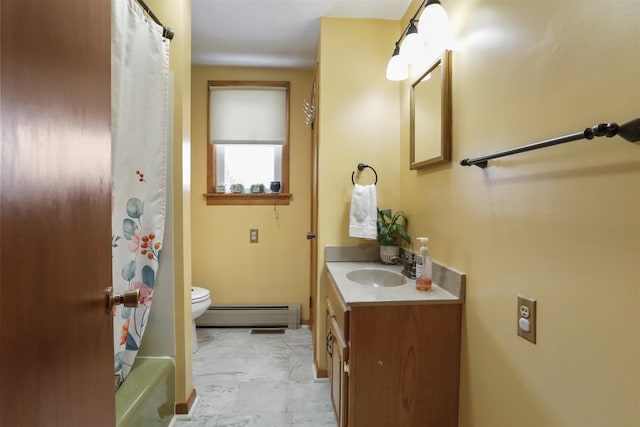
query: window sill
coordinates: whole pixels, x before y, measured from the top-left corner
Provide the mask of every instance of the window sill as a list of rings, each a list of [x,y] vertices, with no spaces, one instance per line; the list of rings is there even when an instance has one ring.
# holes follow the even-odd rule
[[[247,194],[207,193],[203,195],[208,205],[270,205],[275,204],[284,205],[288,205],[292,197],[292,193],[269,193]]]

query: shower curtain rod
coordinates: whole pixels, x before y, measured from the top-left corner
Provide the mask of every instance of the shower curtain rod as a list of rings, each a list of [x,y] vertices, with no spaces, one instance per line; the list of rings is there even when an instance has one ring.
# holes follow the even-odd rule
[[[165,27],[156,16],[147,4],[142,0],[135,0],[144,10],[152,19],[155,23],[163,27],[163,37],[167,38],[168,40],[172,40],[174,36],[174,31],[169,27]]]

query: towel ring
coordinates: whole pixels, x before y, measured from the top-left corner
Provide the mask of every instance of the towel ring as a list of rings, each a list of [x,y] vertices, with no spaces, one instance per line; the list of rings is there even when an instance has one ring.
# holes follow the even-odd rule
[[[377,185],[378,178],[377,173],[374,168],[366,164],[360,163],[359,163],[357,167],[358,170],[361,171],[365,169],[366,168],[368,168],[372,170],[375,176],[375,180],[374,185]],[[354,178],[355,172],[354,170],[352,173],[352,182],[355,187],[355,182]]]

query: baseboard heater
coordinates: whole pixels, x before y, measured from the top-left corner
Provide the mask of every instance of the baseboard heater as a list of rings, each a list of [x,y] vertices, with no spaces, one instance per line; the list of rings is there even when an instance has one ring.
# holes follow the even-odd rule
[[[290,304],[286,305],[211,305],[207,311],[196,319],[196,326],[211,327],[282,327],[286,326],[290,329],[296,329],[300,327],[300,312],[301,308],[300,304]]]

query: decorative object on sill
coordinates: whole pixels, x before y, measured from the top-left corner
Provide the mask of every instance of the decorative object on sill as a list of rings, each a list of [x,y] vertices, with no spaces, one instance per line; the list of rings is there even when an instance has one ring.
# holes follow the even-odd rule
[[[279,181],[274,181],[270,182],[270,191],[273,193],[279,193],[281,190],[281,182]]]
[[[397,211],[393,214],[391,209],[385,209],[383,210],[377,209],[377,239],[380,245],[380,257],[382,262],[386,264],[392,264],[398,256],[399,252],[398,240],[401,239],[410,244],[410,237],[406,230],[408,226],[408,216],[402,211]]]
[[[244,186],[241,184],[232,184],[230,187],[231,193],[237,194],[238,193],[243,193],[244,191]]]
[[[265,192],[265,188],[263,184],[252,184],[250,188],[250,192],[253,194],[259,193],[263,193]]]
[[[378,178],[377,173],[374,168],[369,165],[363,163],[359,163],[357,166],[358,171],[362,171],[366,168],[368,168],[372,170],[375,176],[375,180],[374,185],[377,185],[377,182]],[[355,187],[355,182],[354,178],[355,172],[354,170],[352,173],[352,183]]]
[[[424,62],[431,62],[432,58],[428,58],[428,53],[440,54],[447,46],[449,42],[449,26],[447,14],[439,0],[423,0],[423,1],[395,44],[393,53],[386,70],[386,79],[394,81],[400,81],[408,78],[408,65]]]
[[[640,117],[621,125],[614,123],[604,123],[596,125],[591,128],[586,128],[584,131],[531,144],[471,159],[467,158],[460,161],[460,166],[469,166],[474,165],[483,168],[487,168],[488,160],[543,148],[583,139],[591,139],[602,136],[611,137],[618,135],[629,142],[637,143],[640,142]]]

